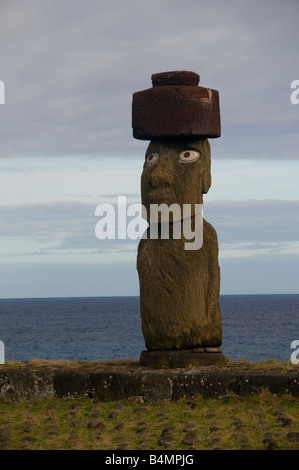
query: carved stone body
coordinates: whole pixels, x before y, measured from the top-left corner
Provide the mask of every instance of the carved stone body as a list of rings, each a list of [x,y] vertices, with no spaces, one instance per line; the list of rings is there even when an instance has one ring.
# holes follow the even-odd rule
[[[141,240],[138,248],[137,265],[140,287],[140,301],[142,328],[146,346],[149,350],[166,349],[190,349],[207,346],[218,347],[222,342],[221,312],[219,307],[220,273],[218,262],[218,246],[217,235],[213,227],[203,220],[203,242],[200,249],[192,250],[185,249],[186,240],[183,232],[178,240],[171,237],[167,239],[150,239],[150,228],[146,239]],[[210,146],[207,139],[195,139],[197,140],[159,141],[151,142],[146,152],[141,182],[142,203],[147,211],[147,221],[151,223],[149,216],[151,204],[178,204],[181,208],[185,203],[191,206],[193,233],[196,227],[195,220],[195,204],[202,204],[203,194],[209,190],[211,182],[210,167]]]
[[[222,323],[219,303],[220,283],[220,271],[218,261],[218,243],[216,231],[202,216],[203,194],[207,193],[211,185],[211,160],[209,138],[221,137],[221,129],[218,91],[198,86],[200,75],[189,71],[169,71],[152,75],[152,87],[133,94],[132,111],[132,121],[133,135],[136,139],[151,140],[145,155],[145,161],[141,178],[141,198],[144,211],[143,215],[150,225],[146,237],[142,238],[138,246],[137,265],[140,289],[140,306],[142,330],[147,350],[142,352],[139,362],[144,366],[157,368],[198,366],[224,363],[225,359],[219,347],[222,343]],[[152,218],[152,208],[163,206],[170,211],[166,213],[159,212]],[[169,237],[165,237],[165,223],[170,229]],[[189,232],[185,231],[188,221],[191,228]],[[198,226],[198,213],[201,221]]]
[[[138,249],[137,264],[140,286],[140,301],[142,328],[146,346],[148,350],[175,349],[190,349],[207,346],[219,347],[222,343],[222,329],[221,314],[219,305],[220,273],[218,262],[218,245],[216,232],[212,226],[204,220],[203,225],[203,244],[200,250],[184,250],[184,239],[141,239]]]

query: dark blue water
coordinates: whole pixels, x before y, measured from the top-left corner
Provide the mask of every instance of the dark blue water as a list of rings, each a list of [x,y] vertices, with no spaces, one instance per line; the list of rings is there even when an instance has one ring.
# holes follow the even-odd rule
[[[141,329],[138,297],[99,297],[95,298],[12,299],[0,300],[0,339],[5,343],[5,360],[28,360],[33,358],[79,360],[94,360],[139,359],[140,353],[145,347]],[[223,325],[223,342],[222,349],[225,355],[233,360],[244,359],[255,362],[271,359],[282,361],[289,361],[292,350],[290,346],[292,341],[299,338],[299,295],[250,295],[230,296],[220,296]]]

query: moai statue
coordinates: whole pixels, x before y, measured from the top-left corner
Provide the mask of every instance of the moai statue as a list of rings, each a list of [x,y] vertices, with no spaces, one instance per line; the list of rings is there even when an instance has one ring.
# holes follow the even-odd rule
[[[220,137],[220,119],[218,91],[198,86],[200,76],[187,70],[152,74],[153,87],[133,94],[132,113],[133,136],[137,139],[150,140],[146,153],[141,180],[141,197],[149,227],[138,246],[137,267],[139,277],[142,330],[147,350],[141,353],[140,361],[142,365],[156,368],[181,367],[224,363],[225,359],[220,347],[222,343],[222,324],[219,304],[220,272],[218,261],[218,244],[216,231],[202,216],[203,194],[207,193],[211,184],[211,162],[209,138]],[[163,237],[163,213],[153,222],[151,218],[151,208],[163,205],[182,210],[168,211],[168,237]],[[156,237],[151,236],[152,223],[156,224]],[[189,224],[188,237],[183,229]],[[190,241],[190,233],[194,239]]]

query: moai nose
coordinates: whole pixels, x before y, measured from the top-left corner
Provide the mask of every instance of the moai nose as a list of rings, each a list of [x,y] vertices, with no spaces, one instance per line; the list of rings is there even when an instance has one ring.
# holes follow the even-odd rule
[[[156,189],[164,187],[171,186],[174,181],[173,177],[173,173],[170,160],[167,155],[161,155],[158,163],[152,171],[150,177],[149,181],[152,187]]]

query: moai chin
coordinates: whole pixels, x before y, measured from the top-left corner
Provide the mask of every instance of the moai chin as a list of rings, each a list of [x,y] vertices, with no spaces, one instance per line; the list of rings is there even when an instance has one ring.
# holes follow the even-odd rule
[[[151,224],[150,209],[153,204],[180,205],[180,236],[174,235],[177,220],[170,218],[168,239],[161,236],[163,220],[158,220],[158,238],[150,238],[150,227],[138,245],[137,266],[140,288],[140,308],[143,334],[147,350],[142,352],[140,360],[141,365],[157,368],[184,367],[192,365],[206,365],[223,363],[225,359],[220,349],[222,342],[222,323],[219,303],[220,281],[220,271],[218,261],[218,244],[216,230],[206,221],[201,219],[202,224],[197,226],[196,208],[203,203],[203,194],[207,193],[211,185],[211,160],[209,138],[220,137],[219,91],[198,86],[199,74],[187,71],[172,71],[152,75],[153,87],[133,94],[132,113],[133,138],[151,141],[146,151],[141,181],[141,191],[142,203],[146,210],[147,221]],[[184,220],[184,205],[190,205],[189,222],[196,239],[197,230],[202,230],[202,242],[199,249],[186,249],[186,240],[181,227]]]

